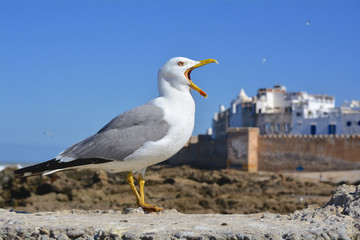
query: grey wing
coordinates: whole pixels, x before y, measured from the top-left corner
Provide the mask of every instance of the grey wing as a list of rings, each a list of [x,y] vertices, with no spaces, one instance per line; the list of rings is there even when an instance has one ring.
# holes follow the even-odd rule
[[[151,102],[128,111],[116,117],[106,125],[98,132],[94,135],[70,147],[60,154],[59,157],[64,159],[69,158],[73,159],[84,158],[97,158],[113,160],[122,160],[133,153],[142,146],[145,142],[152,141],[157,141],[163,138],[167,133],[170,127],[170,126],[164,119],[164,113],[162,109],[154,105]]]

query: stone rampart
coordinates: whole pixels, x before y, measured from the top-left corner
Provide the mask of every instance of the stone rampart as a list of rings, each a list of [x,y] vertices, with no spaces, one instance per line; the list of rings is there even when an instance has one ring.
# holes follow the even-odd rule
[[[250,172],[256,172],[258,169],[258,144],[259,128],[228,128],[227,149],[227,155],[228,167],[232,168],[232,167],[246,170]]]
[[[265,171],[298,170],[311,171],[349,170],[360,169],[360,135],[258,135],[258,169]]]
[[[250,172],[263,171],[294,171],[298,170],[309,171],[318,171],[351,170],[360,169],[360,135],[259,135],[259,128],[228,128],[227,133],[227,137],[219,140],[213,140],[209,135],[199,135],[197,141],[192,141],[176,155],[169,160],[170,165],[178,165],[187,164],[199,168],[208,169],[231,168],[243,169]]]
[[[199,135],[197,141],[193,141],[189,143],[181,150],[175,155],[167,161],[171,165],[183,165],[185,164],[202,169],[221,169],[227,167],[227,140],[223,139],[215,141],[208,135]]]

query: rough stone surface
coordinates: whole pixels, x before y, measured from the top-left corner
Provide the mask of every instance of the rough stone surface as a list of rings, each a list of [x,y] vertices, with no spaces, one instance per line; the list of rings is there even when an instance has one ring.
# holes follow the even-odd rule
[[[326,205],[326,206],[330,205],[334,205],[339,206],[343,208],[342,214],[348,215],[358,219],[360,219],[360,185],[356,186],[350,185],[352,186],[342,185],[343,186],[339,187],[330,200]]]
[[[127,210],[123,212],[111,210],[95,210],[91,211],[77,210],[67,210],[52,212],[29,213],[0,209],[0,239],[94,239],[141,239],[145,240],[156,239],[229,239],[239,240],[254,239],[360,239],[360,187],[343,185],[336,190],[328,204],[324,207],[313,205],[305,209],[286,215],[270,213],[225,215],[217,214],[182,214],[174,210],[166,210],[160,213],[145,213],[139,210]]]

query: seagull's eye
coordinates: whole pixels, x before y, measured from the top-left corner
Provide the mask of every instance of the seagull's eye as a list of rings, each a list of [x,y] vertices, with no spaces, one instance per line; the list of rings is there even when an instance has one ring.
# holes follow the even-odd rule
[[[183,66],[184,64],[184,62],[180,61],[178,63],[179,66]]]

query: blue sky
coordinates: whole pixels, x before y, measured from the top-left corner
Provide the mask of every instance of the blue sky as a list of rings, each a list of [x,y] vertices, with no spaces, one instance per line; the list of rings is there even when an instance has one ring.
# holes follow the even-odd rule
[[[281,1],[162,1],[66,0],[36,1],[0,0],[0,162],[11,161],[25,161],[37,162],[47,160],[57,155],[59,151],[94,133],[115,116],[125,111],[157,97],[157,71],[168,58],[182,56],[197,60],[212,58],[219,60],[219,65],[212,64],[193,71],[192,78],[196,84],[208,93],[208,99],[201,97],[197,92],[193,93],[197,106],[194,134],[204,133],[211,124],[212,115],[222,103],[227,107],[243,87],[249,96],[253,96],[258,88],[271,87],[275,84],[285,85],[289,91],[304,91],[335,96],[338,106],[345,100],[360,99],[360,1],[303,0]]]

